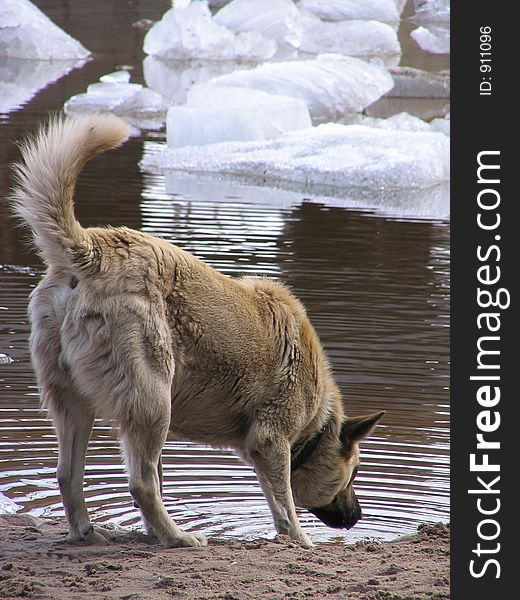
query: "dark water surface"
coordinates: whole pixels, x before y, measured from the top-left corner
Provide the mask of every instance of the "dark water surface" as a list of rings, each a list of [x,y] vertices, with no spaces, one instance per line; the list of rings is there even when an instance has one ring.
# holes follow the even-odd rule
[[[121,150],[96,159],[84,170],[77,192],[77,216],[84,225],[122,224],[164,236],[227,274],[252,273],[276,277],[289,284],[304,303],[328,353],[344,396],[348,415],[387,410],[383,423],[361,447],[362,467],[357,478],[357,490],[364,513],[363,521],[342,537],[350,541],[367,536],[386,538],[413,531],[419,523],[449,520],[449,223],[442,220],[412,220],[369,210],[351,210],[306,197],[289,203],[272,201],[277,192],[248,194],[247,186],[231,196],[218,186],[190,193],[159,175],[144,173],[139,170],[145,140],[164,138],[164,131],[134,138]],[[24,246],[22,232],[14,228],[3,201],[0,207],[0,510],[8,497],[23,510],[39,516],[64,514],[55,478],[57,447],[51,424],[38,409],[38,395],[28,353],[27,297],[44,270],[36,256]],[[64,101],[119,65],[134,65],[133,80],[141,81],[142,33],[130,25],[141,18],[157,19],[168,7],[168,2],[37,2],[55,21],[95,53],[94,59],[46,88],[20,109],[0,116],[0,192],[5,195],[11,182],[6,164],[18,156],[12,140],[18,138],[50,110],[60,109]],[[231,453],[190,444],[168,442],[164,451],[166,505],[172,515],[188,529],[199,529],[210,535],[253,537],[274,534],[270,514],[252,470],[242,465]],[[85,492],[93,518],[131,525],[138,523],[120,458],[116,433],[106,424],[96,427],[87,458]],[[339,536],[302,511],[301,518],[314,540],[326,540]]]

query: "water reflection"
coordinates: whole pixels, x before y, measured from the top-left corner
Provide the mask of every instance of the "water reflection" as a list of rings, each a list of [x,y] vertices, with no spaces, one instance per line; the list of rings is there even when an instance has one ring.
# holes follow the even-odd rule
[[[67,74],[73,69],[83,66],[85,60],[61,60],[53,61],[29,60],[0,56],[0,114],[6,114],[22,107],[43,88]]]

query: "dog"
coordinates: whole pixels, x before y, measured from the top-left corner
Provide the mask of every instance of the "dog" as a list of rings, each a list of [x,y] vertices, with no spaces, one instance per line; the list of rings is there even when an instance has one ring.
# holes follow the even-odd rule
[[[159,238],[124,227],[82,227],[74,216],[74,189],[83,164],[96,155],[118,147],[128,139],[128,127],[121,119],[108,115],[92,114],[72,117],[54,116],[20,146],[22,158],[14,167],[16,183],[10,198],[15,212],[30,228],[37,248],[48,269],[31,296],[28,309],[31,324],[30,349],[44,407],[52,418],[59,445],[57,477],[72,540],[104,544],[111,535],[90,521],[83,494],[85,456],[95,418],[108,419],[117,425],[128,475],[130,492],[141,512],[145,529],[167,547],[207,545],[204,535],[182,531],[169,516],[163,504],[161,452],[166,439],[187,440],[211,446],[231,448],[254,469],[273,516],[276,531],[308,547],[313,545],[297,519],[296,506],[307,509],[331,528],[350,528],[361,518],[361,510],[352,485],[359,466],[359,441],[370,434],[385,412],[348,418],[326,356],[302,305],[281,282],[259,277],[230,277],[220,273],[186,251]]]

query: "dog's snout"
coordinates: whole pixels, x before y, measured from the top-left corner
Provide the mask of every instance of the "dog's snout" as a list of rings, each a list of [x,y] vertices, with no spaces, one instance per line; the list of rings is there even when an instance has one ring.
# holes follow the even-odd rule
[[[311,508],[308,510],[326,525],[332,528],[336,528],[351,529],[362,517],[362,510],[356,497],[352,489],[342,495],[338,494],[331,503],[323,507]]]
[[[339,529],[351,529],[362,517],[362,512],[359,505],[350,512],[346,513],[336,508],[330,508],[330,506],[310,509],[308,510],[326,525],[329,527]]]

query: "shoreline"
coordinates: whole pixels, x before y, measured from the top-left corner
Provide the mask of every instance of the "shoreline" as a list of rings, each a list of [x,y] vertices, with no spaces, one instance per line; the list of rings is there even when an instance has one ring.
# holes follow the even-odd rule
[[[165,549],[150,537],[134,532],[120,534],[109,545],[90,546],[65,541],[67,526],[64,518],[40,519],[22,513],[0,515],[0,598],[27,597],[31,598],[133,600],[158,600],[176,598],[190,600],[236,600],[325,598],[335,600],[445,600],[450,598],[449,583],[450,528],[446,524],[421,525],[417,533],[389,541],[363,540],[353,544],[319,544],[311,549],[304,548],[282,536],[272,540],[235,541],[210,538],[207,548]]]

